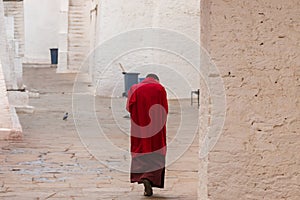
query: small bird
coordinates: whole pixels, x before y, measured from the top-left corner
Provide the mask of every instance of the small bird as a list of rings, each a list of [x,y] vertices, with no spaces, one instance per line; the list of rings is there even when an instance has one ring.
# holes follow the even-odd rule
[[[63,120],[67,120],[68,116],[68,112],[66,112],[63,118]]]

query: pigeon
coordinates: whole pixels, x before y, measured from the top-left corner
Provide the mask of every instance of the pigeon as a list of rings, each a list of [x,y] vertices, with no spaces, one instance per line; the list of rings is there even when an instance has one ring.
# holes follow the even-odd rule
[[[68,116],[68,112],[66,112],[63,118],[63,120],[67,120]]]

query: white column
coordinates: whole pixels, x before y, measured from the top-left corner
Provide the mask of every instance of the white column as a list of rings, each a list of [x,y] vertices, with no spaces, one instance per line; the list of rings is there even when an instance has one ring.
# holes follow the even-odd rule
[[[61,0],[60,14],[59,19],[60,17],[59,24],[59,46],[58,44],[59,51],[58,60],[57,73],[63,73],[68,71],[68,28],[69,22],[68,24],[69,6],[69,0]]]
[[[2,63],[4,76],[5,77],[6,87],[9,88],[13,88],[13,86],[11,74],[10,69],[11,71],[11,65],[8,54],[8,45],[6,35],[7,37],[6,29],[6,25],[4,15],[4,7],[3,0],[0,0],[0,41],[0,47],[1,45],[0,52],[0,59]]]
[[[16,38],[15,40],[15,21],[13,16],[8,16],[6,17],[5,18],[5,22],[6,34],[8,51],[8,55],[10,66],[10,70],[9,70],[12,87],[12,89],[23,89],[23,85],[22,74],[23,74],[22,67],[22,59],[19,55],[18,42]]]
[[[97,23],[99,11],[99,1],[92,0],[90,6],[90,24],[89,31],[90,37],[89,35],[90,41],[90,52],[92,52],[89,57],[89,67],[88,72],[91,80],[93,75],[95,63],[95,53],[93,53],[95,48],[97,47]]]

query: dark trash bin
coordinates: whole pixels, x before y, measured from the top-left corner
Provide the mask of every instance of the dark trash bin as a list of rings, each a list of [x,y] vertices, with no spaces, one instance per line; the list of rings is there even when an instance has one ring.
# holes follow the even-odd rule
[[[124,76],[124,78],[125,92],[123,93],[123,97],[127,97],[128,96],[128,92],[132,85],[137,84],[138,82],[138,77],[140,73],[131,73],[123,72]]]
[[[58,48],[52,48],[50,49],[51,59],[51,64],[58,64]]]
[[[146,77],[141,77],[143,78],[139,78],[139,83],[143,81],[145,78]]]

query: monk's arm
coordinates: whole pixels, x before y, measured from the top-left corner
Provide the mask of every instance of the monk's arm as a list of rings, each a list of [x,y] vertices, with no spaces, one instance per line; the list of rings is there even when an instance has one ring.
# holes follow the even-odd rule
[[[164,109],[165,108],[167,114],[168,112],[168,107],[167,94],[165,89],[163,87],[162,97],[162,101]]]
[[[135,99],[135,95],[133,91],[134,91],[132,86],[128,92],[128,96],[126,105],[126,109],[130,114],[131,112],[131,107],[133,103],[134,103],[136,98]]]

